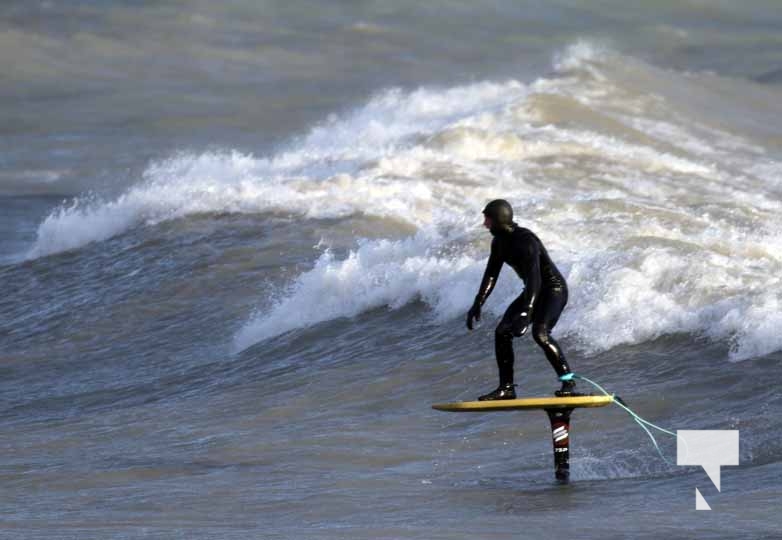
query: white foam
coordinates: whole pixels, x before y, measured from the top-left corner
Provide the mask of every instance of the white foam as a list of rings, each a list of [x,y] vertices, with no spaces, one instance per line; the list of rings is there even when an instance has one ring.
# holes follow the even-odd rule
[[[27,256],[33,258],[80,247],[90,242],[104,240],[144,223],[154,223],[202,212],[294,212],[310,217],[335,217],[352,214],[358,208],[371,208],[383,217],[398,215],[404,220],[412,198],[427,198],[429,189],[423,179],[403,182],[381,176],[386,172],[403,175],[405,171],[388,171],[388,163],[406,164],[409,172],[418,168],[421,158],[430,158],[432,153],[420,148],[405,156],[412,143],[408,138],[426,136],[461,118],[507,102],[522,94],[524,87],[517,81],[504,83],[481,83],[439,91],[422,89],[407,94],[397,90],[386,91],[344,118],[334,116],[312,130],[304,140],[293,142],[290,149],[268,159],[260,159],[236,152],[210,152],[198,155],[182,154],[151,164],[145,172],[143,181],[115,199],[107,201],[87,196],[55,210],[39,226],[37,239]],[[377,168],[377,160],[391,159]],[[366,174],[360,172],[369,166],[374,169]]]
[[[472,302],[477,284],[482,275],[485,261],[471,257],[465,252],[449,253],[441,248],[449,243],[449,238],[429,232],[421,232],[414,236],[399,240],[387,240],[361,241],[359,247],[343,259],[337,260],[329,251],[320,256],[312,269],[299,275],[283,298],[266,313],[258,313],[247,322],[237,335],[234,342],[237,350],[241,350],[255,343],[291,330],[342,317],[352,317],[370,309],[384,307],[396,309],[414,300],[424,301],[442,322],[464,314],[465,306]],[[497,284],[495,298],[506,298],[523,290],[523,285],[505,275]],[[486,305],[486,312],[496,316],[505,307],[499,302],[492,301]]]
[[[730,339],[731,343],[730,359],[735,362],[766,355],[782,349],[782,336],[779,331],[782,326],[782,302],[779,291],[779,281],[774,286],[764,298],[753,295],[752,301],[735,302],[709,330],[709,336],[721,339]]]
[[[472,261],[466,257],[448,258],[429,254],[433,241],[424,234],[398,241],[385,240],[366,242],[342,260],[337,260],[328,251],[318,259],[313,269],[299,276],[286,296],[268,312],[257,315],[247,323],[237,335],[235,341],[236,347],[241,350],[254,343],[290,330],[341,317],[351,317],[369,309],[386,306],[392,309],[400,307],[419,296],[426,300],[436,311],[452,314],[460,310],[464,299],[458,298],[459,292],[465,290],[460,281],[464,280],[462,274]],[[318,300],[313,308],[313,298]]]
[[[562,51],[555,54],[553,63],[556,70],[562,72],[579,69],[604,59],[613,54],[611,50],[605,43],[601,43],[591,40],[582,39],[574,43],[567,47]]]
[[[106,239],[134,227],[203,212],[294,213],[309,218],[337,218],[359,213],[406,222],[417,231],[412,237],[357,241],[355,249],[342,260],[327,252],[291,282],[289,290],[270,310],[253,315],[235,336],[237,350],[285,332],[380,307],[394,309],[418,298],[427,304],[436,318],[454,325],[470,305],[482,273],[490,239],[480,225],[480,208],[498,195],[511,200],[523,224],[539,233],[570,281],[571,299],[557,330],[587,350],[597,351],[683,331],[732,342],[731,359],[740,360],[782,349],[782,338],[775,337],[782,286],[777,278],[782,261],[778,161],[738,135],[707,128],[651,96],[634,93],[602,68],[607,63],[624,61],[616,54],[583,41],[565,52],[555,66],[560,73],[527,86],[517,82],[476,84],[447,89],[389,90],[344,116],[330,118],[281,153],[266,159],[232,152],[179,155],[151,164],[140,183],[112,201],[83,198],[52,213],[39,227],[37,241],[28,256],[36,257]],[[555,126],[541,121],[530,95],[552,92],[576,100],[588,113]],[[488,314],[500,315],[522,284],[506,269],[486,308]],[[644,70],[643,63],[634,61],[634,70]],[[577,72],[588,65],[587,78]]]

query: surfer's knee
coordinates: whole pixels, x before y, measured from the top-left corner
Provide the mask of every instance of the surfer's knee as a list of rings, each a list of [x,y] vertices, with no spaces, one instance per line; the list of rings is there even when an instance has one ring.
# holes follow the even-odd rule
[[[535,323],[532,327],[532,336],[534,340],[538,345],[543,346],[547,345],[550,342],[548,329],[545,324],[539,323]]]

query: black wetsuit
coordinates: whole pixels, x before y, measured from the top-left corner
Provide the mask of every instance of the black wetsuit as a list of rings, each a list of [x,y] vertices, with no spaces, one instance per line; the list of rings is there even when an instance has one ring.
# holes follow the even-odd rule
[[[568,289],[564,278],[551,259],[542,243],[534,233],[513,223],[507,230],[493,231],[494,237],[488,262],[475,302],[481,307],[492,291],[503,264],[510,265],[524,282],[525,288],[521,295],[510,304],[495,332],[495,351],[500,374],[500,386],[513,383],[514,354],[512,344],[513,337],[522,335],[531,322],[533,339],[543,349],[548,360],[559,376],[569,373],[570,369],[558,344],[549,334],[557,322],[568,300]]]

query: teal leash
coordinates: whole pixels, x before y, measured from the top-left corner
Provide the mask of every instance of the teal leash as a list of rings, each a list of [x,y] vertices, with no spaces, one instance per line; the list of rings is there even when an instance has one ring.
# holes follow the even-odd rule
[[[592,385],[599,390],[605,395],[613,398],[613,402],[628,413],[634,420],[648,435],[661,458],[669,465],[676,465],[664,456],[654,436],[647,426],[674,437],[678,439],[680,437],[675,433],[665,429],[646,420],[632,410],[619,396],[609,393],[599,384],[585,377],[571,372],[559,377],[560,381],[566,382],[575,379],[582,380]],[[682,438],[681,440],[685,442],[686,446],[686,441]]]

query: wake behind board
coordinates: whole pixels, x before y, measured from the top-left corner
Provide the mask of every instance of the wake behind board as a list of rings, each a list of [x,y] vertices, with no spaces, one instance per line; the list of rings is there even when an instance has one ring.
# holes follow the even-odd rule
[[[608,405],[614,401],[614,396],[599,396],[553,397],[536,397],[507,400],[457,402],[431,405],[433,409],[451,412],[485,412],[511,410],[538,409],[563,409],[589,407],[600,407]]]

